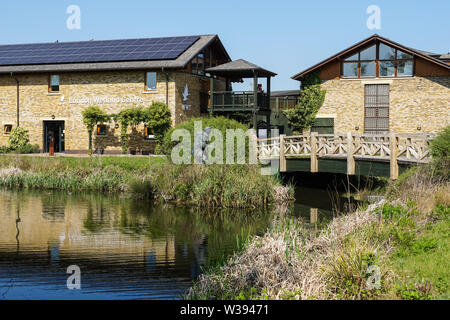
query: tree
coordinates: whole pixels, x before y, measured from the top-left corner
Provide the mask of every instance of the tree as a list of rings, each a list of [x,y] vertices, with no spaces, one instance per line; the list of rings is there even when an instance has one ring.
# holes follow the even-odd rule
[[[152,102],[152,105],[151,105],[143,111],[143,121],[146,125],[148,129],[153,132],[159,148],[161,147],[164,137],[165,133],[170,129],[172,122],[171,113],[168,107],[164,103],[158,102]]]
[[[106,113],[97,106],[89,106],[82,112],[83,120],[83,122],[86,126],[88,131],[89,141],[89,154],[92,154],[92,135],[95,125],[109,121],[109,119]]]
[[[306,76],[302,83],[302,89],[296,105],[294,108],[285,110],[284,112],[289,124],[295,132],[302,133],[304,129],[308,129],[314,124],[316,115],[318,111],[323,104],[325,98],[326,90],[321,89],[320,85],[321,81],[318,75],[314,73]]]

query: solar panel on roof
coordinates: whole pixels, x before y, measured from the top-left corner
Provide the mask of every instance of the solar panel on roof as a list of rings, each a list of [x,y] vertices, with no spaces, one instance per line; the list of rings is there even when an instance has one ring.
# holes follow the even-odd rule
[[[183,37],[152,38],[144,39],[137,39],[93,41],[58,43],[7,45],[0,45],[0,65],[48,64],[55,63],[99,62],[151,60],[175,59],[199,39],[199,36],[187,36]]]

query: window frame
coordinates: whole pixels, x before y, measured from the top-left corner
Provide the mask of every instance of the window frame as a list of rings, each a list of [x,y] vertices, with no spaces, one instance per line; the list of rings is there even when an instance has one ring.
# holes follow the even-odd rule
[[[48,93],[60,93],[61,85],[60,79],[60,75],[58,74],[49,74],[48,83]],[[58,77],[58,89],[57,91],[53,90],[52,81],[52,77],[53,77],[56,76]]]
[[[369,45],[360,49],[355,53],[354,51],[349,53],[346,58],[342,58],[340,62],[340,79],[359,79],[382,78],[403,78],[414,77],[415,73],[415,63],[416,59],[413,55],[403,50],[380,41],[377,41],[375,44]],[[394,59],[380,59],[380,45],[382,44],[390,47],[395,51]],[[398,64],[401,62],[412,62],[412,74],[408,75],[398,75]],[[369,48],[374,45],[376,46],[376,60],[361,60],[361,52]],[[371,62],[375,64],[375,72],[374,76],[362,76],[361,71],[361,67],[362,63],[369,63]],[[357,63],[358,67],[357,76],[344,76],[344,67],[345,63]],[[382,62],[389,62],[393,63],[394,72],[393,75],[382,76],[380,71],[380,67]],[[411,58],[398,58],[398,51],[401,51],[411,56]],[[349,58],[355,56],[357,57],[357,59],[347,60]]]
[[[158,77],[158,72],[154,70],[148,70],[150,71],[146,71],[144,77],[144,90],[147,91],[157,91]],[[150,73],[154,73],[155,75],[155,88],[149,88],[148,85],[148,76]]]
[[[97,124],[96,129],[96,134],[94,135],[98,136],[103,137],[108,135],[108,129],[107,125],[103,124]],[[101,132],[100,128],[104,128],[104,133],[101,133]]]
[[[4,124],[4,128],[3,135],[8,136],[11,134],[13,125],[11,124]],[[10,130],[8,132],[7,129],[9,126]]]

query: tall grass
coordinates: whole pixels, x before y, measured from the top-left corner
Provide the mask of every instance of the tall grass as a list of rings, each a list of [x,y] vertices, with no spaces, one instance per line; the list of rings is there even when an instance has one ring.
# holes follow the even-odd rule
[[[293,186],[282,186],[278,177],[262,176],[258,166],[244,165],[173,165],[164,158],[105,157],[91,158],[60,157],[56,158],[38,157],[9,157],[5,156],[0,167],[0,186],[10,188],[82,191],[117,192],[139,198],[156,198],[165,202],[179,202],[204,207],[255,208],[265,207],[273,203],[287,203],[293,199]]]
[[[277,201],[292,201],[293,187],[282,187],[280,181],[274,177],[261,175],[259,166],[245,165],[177,165],[166,164],[156,170],[153,179],[153,185],[157,196],[164,200],[187,202],[192,202],[198,205],[208,207],[219,207],[242,208],[266,206]]]

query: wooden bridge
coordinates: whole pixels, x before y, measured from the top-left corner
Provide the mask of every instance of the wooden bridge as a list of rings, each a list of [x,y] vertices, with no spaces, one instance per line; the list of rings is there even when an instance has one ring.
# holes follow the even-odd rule
[[[431,157],[429,150],[429,144],[433,137],[431,134],[398,134],[394,133],[384,134],[355,134],[351,133],[343,134],[320,134],[314,133],[304,135],[290,136],[281,135],[277,137],[257,140],[257,152],[259,161],[270,160],[279,160],[279,172],[293,172],[297,171],[343,173],[354,175],[386,176],[397,180],[400,171],[412,165],[428,163]]]

